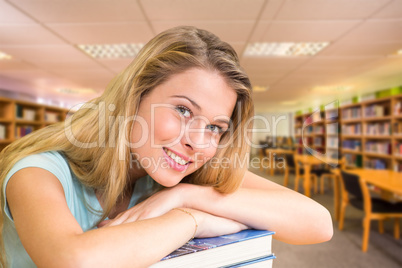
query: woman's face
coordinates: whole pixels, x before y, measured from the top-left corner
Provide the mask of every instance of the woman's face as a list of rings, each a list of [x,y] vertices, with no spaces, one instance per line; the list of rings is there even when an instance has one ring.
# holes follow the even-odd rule
[[[152,178],[162,185],[168,187],[174,186],[186,176],[194,172],[215,155],[220,138],[229,127],[230,117],[234,109],[237,98],[236,92],[232,89],[218,72],[195,68],[172,76],[167,81],[153,89],[148,95],[141,100],[137,118],[134,123],[131,135],[131,151],[136,160],[135,164],[146,171]]]

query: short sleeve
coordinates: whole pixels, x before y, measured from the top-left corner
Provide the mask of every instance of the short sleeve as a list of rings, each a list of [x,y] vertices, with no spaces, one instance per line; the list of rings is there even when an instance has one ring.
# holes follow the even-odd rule
[[[3,190],[4,206],[4,210],[6,217],[13,221],[7,202],[6,192],[6,188],[8,183],[14,174],[18,171],[25,168],[32,167],[41,168],[48,171],[54,175],[58,179],[62,185],[67,200],[68,202],[68,196],[70,196],[73,185],[72,184],[72,177],[70,169],[67,162],[61,154],[57,152],[47,152],[28,156],[20,160],[15,164],[7,175],[3,183],[2,192]],[[31,178],[39,182],[40,178]]]

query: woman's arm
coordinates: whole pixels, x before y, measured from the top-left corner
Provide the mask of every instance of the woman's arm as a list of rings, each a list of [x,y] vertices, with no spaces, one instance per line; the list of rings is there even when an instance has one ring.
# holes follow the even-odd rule
[[[17,231],[23,245],[37,266],[62,267],[66,266],[79,267],[146,267],[157,261],[185,243],[194,235],[195,223],[191,216],[178,210],[170,210],[159,217],[151,218],[114,226],[83,232],[81,228],[68,208],[62,186],[56,177],[49,172],[39,168],[26,168],[15,173],[9,182],[6,189],[8,204],[10,208]],[[199,226],[197,235],[217,235],[222,232],[241,230],[241,225],[223,218],[213,217],[198,211],[189,209],[195,216]],[[223,226],[217,233],[209,232],[215,224]]]
[[[239,190],[232,194],[220,194],[210,187],[206,187],[190,185],[180,185],[184,202],[184,206],[204,211],[219,216],[229,218],[247,225],[254,228],[271,230],[276,232],[275,238],[282,241],[293,244],[307,244],[324,242],[330,240],[333,233],[332,220],[330,214],[323,206],[311,199],[303,195],[258,176],[250,172],[246,172],[243,184]]]
[[[236,221],[253,228],[275,231],[275,238],[282,241],[293,244],[308,244],[324,242],[330,240],[333,233],[332,220],[328,210],[310,198],[258,176],[250,172],[246,172],[242,187],[233,194],[222,194],[209,187],[186,184],[180,184],[157,193],[141,203],[122,213],[115,219],[106,223],[106,226],[120,225],[119,224],[162,215],[174,207],[187,207]]]

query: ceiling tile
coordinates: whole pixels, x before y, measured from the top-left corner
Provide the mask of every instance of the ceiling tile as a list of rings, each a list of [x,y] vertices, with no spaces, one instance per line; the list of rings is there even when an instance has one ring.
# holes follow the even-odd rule
[[[295,69],[310,59],[306,57],[292,58],[266,57],[262,58],[260,57],[244,57],[241,65],[245,68],[248,73],[261,72],[269,73],[273,73],[277,74],[278,73],[283,74],[284,71],[290,71]]]
[[[402,42],[402,19],[391,19],[389,20],[369,20],[361,24],[347,34],[343,37],[343,41],[364,43],[367,42]]]
[[[393,0],[385,7],[378,12],[373,16],[370,18],[377,18],[386,19],[393,18],[397,19],[402,17],[402,4],[400,0]]]
[[[285,71],[282,73],[275,73],[255,74],[253,72],[253,74],[249,76],[252,85],[265,86],[269,86],[273,84],[277,81],[285,76],[287,72]]]
[[[133,60],[133,59],[129,58],[131,59],[97,59],[99,60],[97,61],[110,70],[114,71],[112,72],[118,73],[124,70]]]
[[[19,24],[25,24],[34,23],[34,21],[30,18],[25,15],[17,9],[12,6],[6,2],[2,0],[0,0],[0,24],[8,23]]]
[[[326,57],[320,56],[322,57],[314,57],[313,59],[302,66],[297,70],[298,74],[302,74],[303,75],[309,73],[320,75],[321,74],[338,74],[346,72],[350,69],[354,67],[364,65],[376,61],[382,57]]]
[[[84,24],[49,24],[48,27],[57,32],[64,38],[73,44],[104,44],[109,43],[113,44],[120,43],[145,43],[150,40],[153,36],[152,32],[147,23],[143,22],[132,22],[128,23]]]
[[[280,0],[270,0],[268,1],[267,1],[264,9],[261,15],[260,19],[263,20],[273,20],[281,9],[285,2],[286,1]]]
[[[39,0],[8,0],[37,20],[44,23],[75,23],[98,22],[111,22],[134,21],[143,20],[145,19],[136,1],[128,0],[121,0],[117,1],[113,0],[87,0],[85,1],[79,0],[59,1]]]
[[[235,21],[244,20],[252,20],[256,19],[265,0],[202,0],[204,1],[196,0],[141,0],[141,3],[149,19],[154,20],[237,20]]]
[[[330,0],[291,0],[293,1],[287,0],[282,7],[276,17],[279,20],[331,20],[354,19],[362,19],[367,18],[382,7],[390,1],[388,0],[377,0],[373,1],[361,0],[338,0],[334,1]]]
[[[90,60],[90,57],[85,54],[75,47],[70,45],[38,45],[36,46],[0,46],[0,49],[8,54],[13,56],[13,58],[29,61],[33,63],[38,62],[56,62],[60,63],[60,68],[63,64],[63,62],[76,61],[76,62]]]
[[[320,22],[308,21],[310,22],[302,21],[284,21],[278,22],[274,21],[269,26],[262,39],[262,41],[269,42],[316,42],[331,41],[335,40],[358,24],[358,21],[336,21],[326,22],[318,21]]]
[[[0,70],[1,72],[7,70],[29,70],[36,69],[36,67],[29,64],[28,63],[17,60],[11,59],[13,60],[0,60]]]
[[[249,42],[261,42],[270,24],[270,22],[268,21],[259,21],[256,26],[255,26],[252,34],[249,40]]]
[[[229,42],[245,42],[250,35],[254,24],[252,21],[216,21],[212,22],[208,21],[155,21],[152,23],[156,32],[159,33],[170,28],[183,25],[189,25],[193,26],[210,31],[216,35],[224,41]]]
[[[53,44],[62,44],[63,42],[60,38],[43,27],[39,25],[14,25],[16,24],[8,25],[0,24],[0,46],[9,45],[30,45]]]
[[[102,68],[96,68],[98,69],[75,70],[67,70],[61,71],[57,70],[55,73],[66,79],[68,79],[79,85],[96,89],[97,88],[102,88],[103,91],[108,83],[112,80],[115,75],[111,72]]]
[[[376,39],[369,42],[360,42],[357,40],[354,41],[342,40],[334,44],[331,44],[318,54],[321,56],[346,56],[350,57],[369,56],[385,56],[396,53],[400,49],[402,49],[402,42],[381,42],[381,39]]]

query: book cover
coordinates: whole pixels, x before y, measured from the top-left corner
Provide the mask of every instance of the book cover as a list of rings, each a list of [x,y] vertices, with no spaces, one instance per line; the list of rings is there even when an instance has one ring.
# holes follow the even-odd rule
[[[249,260],[247,261],[234,264],[226,266],[218,267],[221,268],[237,268],[241,267],[250,268],[268,268],[272,267],[273,260],[277,257],[273,254],[271,254],[266,256]]]
[[[272,236],[275,232],[249,229],[238,232],[238,233],[209,238],[197,238],[190,241],[167,256],[157,263],[149,267],[153,268],[170,267],[180,268],[178,267],[190,267],[195,268],[200,267],[219,267],[238,263],[266,256],[271,255]]]

